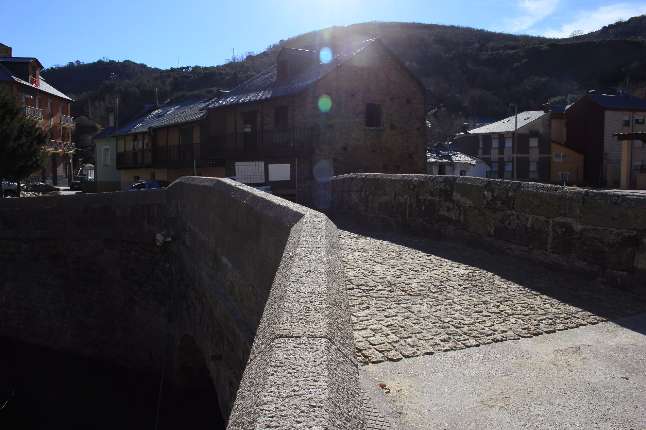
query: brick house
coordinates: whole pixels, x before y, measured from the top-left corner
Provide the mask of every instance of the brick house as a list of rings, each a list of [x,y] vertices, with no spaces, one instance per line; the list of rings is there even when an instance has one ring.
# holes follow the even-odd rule
[[[48,134],[48,142],[45,148],[45,166],[41,172],[35,172],[29,180],[41,180],[50,184],[63,186],[68,185],[72,175],[72,156],[75,146],[72,140],[72,133],[74,126],[74,121],[70,114],[70,98],[46,82],[40,75],[42,66],[38,59],[31,57],[13,57],[11,47],[0,44],[0,90],[5,90],[14,97],[19,105],[23,107],[25,115],[34,119]]]
[[[380,40],[368,40],[349,48],[298,49],[284,48],[278,55],[276,65],[226,93],[209,101],[165,106],[138,119],[117,131],[117,163],[123,187],[137,179],[159,179],[171,181],[183,175],[230,176],[250,185],[270,187],[273,193],[297,201],[325,206],[325,190],[331,176],[353,172],[425,173],[425,87]]]
[[[380,40],[368,40],[351,47],[337,47],[318,49],[297,49],[285,48],[279,53],[276,65],[209,104],[207,118],[207,135],[208,149],[202,154],[225,170],[227,175],[249,184],[268,184],[274,193],[302,202],[310,202],[317,206],[325,206],[325,190],[331,176],[355,172],[425,173],[425,87]]]
[[[625,94],[604,94],[592,91],[567,108],[565,113],[567,124],[567,142],[569,147],[585,155],[584,166],[584,175],[586,184],[599,187],[621,188],[635,188],[640,184],[646,183],[642,177],[646,172],[646,144],[640,140],[620,141],[617,134],[641,133],[646,131],[646,100]],[[622,176],[622,163],[626,167]]]

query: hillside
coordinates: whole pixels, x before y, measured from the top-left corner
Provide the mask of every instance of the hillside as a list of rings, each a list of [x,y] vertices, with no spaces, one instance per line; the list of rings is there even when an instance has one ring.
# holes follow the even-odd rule
[[[45,70],[44,75],[53,85],[70,94],[77,100],[74,106],[74,115],[89,114],[100,122],[105,122],[107,109],[119,94],[121,122],[132,117],[154,101],[157,87],[160,101],[213,96],[217,89],[228,89],[269,66],[282,46],[314,46],[379,36],[411,69],[425,84],[428,90],[429,107],[440,107],[449,119],[449,129],[467,117],[500,117],[510,112],[509,103],[517,103],[520,109],[535,109],[550,99],[564,99],[568,96],[580,94],[591,88],[604,88],[628,85],[628,90],[637,90],[646,79],[646,17],[637,17],[590,34],[569,39],[548,39],[537,37],[513,35],[461,27],[410,23],[367,23],[312,32],[276,44],[263,53],[215,67],[187,67],[162,70],[127,61],[121,62],[106,60],[85,64],[74,63]]]

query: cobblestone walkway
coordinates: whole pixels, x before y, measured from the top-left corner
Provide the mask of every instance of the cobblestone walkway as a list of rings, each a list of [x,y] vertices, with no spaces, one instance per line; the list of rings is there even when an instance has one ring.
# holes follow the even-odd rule
[[[377,238],[341,231],[341,245],[351,307],[357,357],[362,364],[398,361],[405,358],[539,335],[596,323],[646,311],[646,296],[611,288],[566,272],[554,271],[518,258],[474,249],[448,242],[433,242],[397,236]]]

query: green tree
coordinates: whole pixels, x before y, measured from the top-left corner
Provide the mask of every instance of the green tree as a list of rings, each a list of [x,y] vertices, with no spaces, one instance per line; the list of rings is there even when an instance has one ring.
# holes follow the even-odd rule
[[[39,127],[35,121],[26,117],[14,98],[0,90],[0,179],[19,181],[27,177],[42,166],[42,149],[46,143],[47,137],[44,131]]]

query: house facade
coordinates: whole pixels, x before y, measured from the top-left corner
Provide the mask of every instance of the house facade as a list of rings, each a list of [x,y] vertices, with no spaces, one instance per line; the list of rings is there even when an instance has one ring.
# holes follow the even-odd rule
[[[479,158],[489,165],[490,169],[487,175],[491,178],[512,179],[530,181],[549,182],[551,178],[550,169],[551,148],[550,127],[550,114],[543,111],[526,111],[491,124],[469,131],[465,134],[458,135],[453,143],[454,149]]]
[[[250,184],[268,184],[274,193],[295,200],[325,207],[326,189],[332,176],[353,172],[425,173],[425,88],[380,40],[370,40],[336,53],[329,53],[329,58],[324,58],[325,50],[305,49],[282,49],[275,67],[232,90],[229,94],[212,102],[208,109],[208,141],[214,158],[221,161],[227,175]]]
[[[119,170],[117,170],[117,143],[116,145],[117,138],[112,134],[116,131],[113,125],[103,130],[93,137],[95,152],[95,174],[96,192],[102,192],[117,191],[121,189],[121,179]]]
[[[334,175],[355,172],[425,173],[425,88],[380,40],[369,40],[347,48],[300,49],[284,48],[278,56],[276,65],[211,101],[161,107],[117,131],[117,163],[123,188],[137,179],[154,179],[171,181],[183,175],[226,176],[254,186],[261,186],[282,197],[318,206],[324,206],[330,179]]]
[[[483,161],[479,159],[451,149],[445,145],[437,144],[427,152],[427,173],[431,175],[449,175],[479,177],[486,177],[490,169],[488,165]]]
[[[33,181],[41,181],[58,186],[68,186],[72,176],[72,156],[75,146],[72,140],[72,134],[74,127],[74,122],[70,112],[71,99],[46,82],[40,75],[42,66],[38,59],[31,57],[13,57],[11,47],[0,44],[0,90],[4,90],[14,97],[19,105],[23,107],[25,115],[35,120],[42,129],[46,131],[48,139],[45,149],[45,165],[41,172],[35,172],[28,180]]]
[[[566,110],[567,126],[567,140],[568,146],[585,155],[584,168],[584,177],[586,184],[599,187],[616,188],[637,188],[642,182],[641,177],[646,171],[646,145],[640,140],[620,141],[617,134],[646,132],[646,101],[626,94],[603,94],[593,91],[581,98]],[[622,163],[625,167],[622,181]]]

